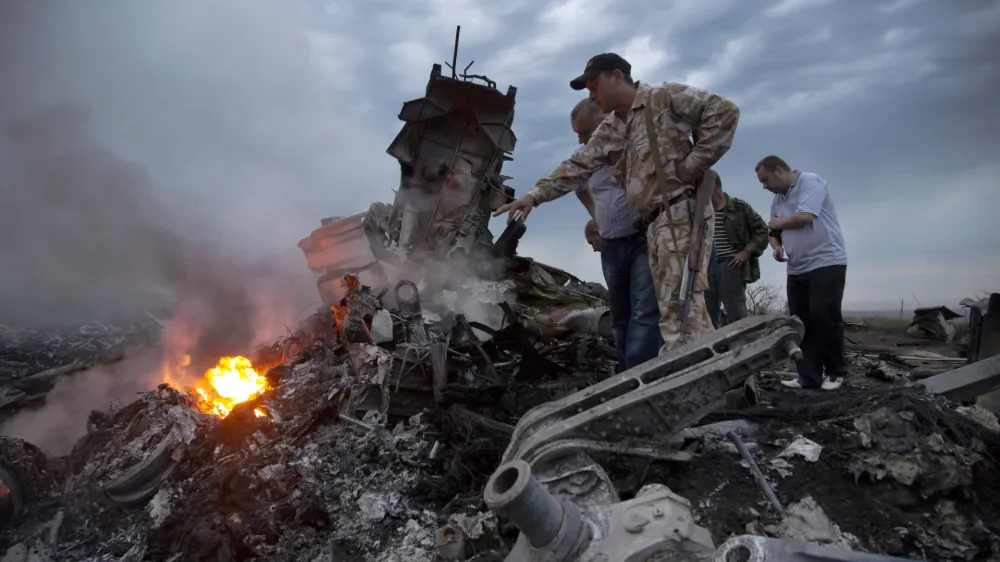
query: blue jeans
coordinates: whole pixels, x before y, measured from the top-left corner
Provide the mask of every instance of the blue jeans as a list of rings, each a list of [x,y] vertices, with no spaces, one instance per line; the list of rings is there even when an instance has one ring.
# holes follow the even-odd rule
[[[630,238],[618,239],[602,239],[601,256],[602,267],[609,294],[612,329],[619,360],[619,370],[629,369],[657,356],[662,343],[659,327],[660,314],[648,258],[646,237],[642,233]]]

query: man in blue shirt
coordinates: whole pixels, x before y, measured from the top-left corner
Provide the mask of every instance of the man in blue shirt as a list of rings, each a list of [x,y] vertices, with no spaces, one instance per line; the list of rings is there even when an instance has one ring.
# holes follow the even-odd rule
[[[612,330],[619,359],[619,370],[632,368],[657,356],[663,343],[659,328],[660,314],[648,258],[646,234],[635,229],[639,216],[627,202],[625,191],[607,168],[602,168],[577,189],[577,195],[588,209],[596,225],[599,242],[588,234],[588,241],[601,255],[602,268],[609,293]],[[588,99],[584,99],[571,111],[571,126],[578,136],[582,149],[605,116],[595,104]]]
[[[845,354],[842,303],[846,279],[847,260],[844,239],[833,202],[825,181],[816,174],[792,170],[784,160],[774,155],[763,158],[755,167],[758,179],[764,188],[773,193],[769,239],[775,260],[787,263],[787,293],[789,313],[800,318],[806,327],[802,345],[803,359],[797,362],[798,380],[782,381],[786,387],[837,390],[848,373]]]

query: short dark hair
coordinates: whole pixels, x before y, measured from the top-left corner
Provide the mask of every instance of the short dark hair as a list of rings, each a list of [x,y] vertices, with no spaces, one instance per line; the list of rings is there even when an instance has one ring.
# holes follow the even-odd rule
[[[717,173],[716,174],[716,180],[714,188],[721,191],[723,188],[721,177],[722,176]]]
[[[622,72],[623,77],[623,81],[628,85],[633,86],[635,83],[633,79],[630,74],[631,73]],[[608,70],[600,73],[603,75],[610,76],[614,74],[615,70]]]
[[[770,155],[763,158],[755,167],[755,172],[763,169],[768,172],[773,172],[779,169],[782,169],[787,171],[791,171],[790,167],[784,160],[777,156],[773,155]]]

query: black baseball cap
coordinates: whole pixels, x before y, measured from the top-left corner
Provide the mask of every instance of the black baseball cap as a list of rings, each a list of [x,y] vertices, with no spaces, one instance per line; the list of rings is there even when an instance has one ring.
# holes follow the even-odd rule
[[[631,65],[622,57],[614,53],[603,53],[593,57],[586,63],[586,67],[584,73],[570,82],[570,85],[573,90],[582,90],[586,88],[586,83],[594,79],[602,72],[618,70],[627,75],[631,74]]]

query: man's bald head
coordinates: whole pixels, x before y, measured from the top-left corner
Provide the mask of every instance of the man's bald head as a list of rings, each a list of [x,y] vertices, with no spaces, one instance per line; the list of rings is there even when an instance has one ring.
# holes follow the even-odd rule
[[[575,105],[571,112],[571,119],[575,119],[578,117],[584,116],[596,119],[603,119],[604,115],[596,104],[588,98],[584,98]]]
[[[573,129],[577,134],[581,144],[586,144],[594,131],[604,118],[606,114],[592,101],[587,97],[576,104],[571,113],[571,125]]]
[[[594,252],[599,252],[601,248],[601,239],[596,220],[592,219],[585,225],[585,237],[589,245],[591,245]]]

